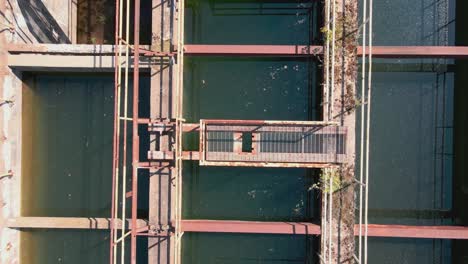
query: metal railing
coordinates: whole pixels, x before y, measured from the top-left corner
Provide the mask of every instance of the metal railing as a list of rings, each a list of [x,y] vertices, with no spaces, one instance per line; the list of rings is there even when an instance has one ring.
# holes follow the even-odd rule
[[[264,121],[242,120],[201,120],[200,127],[200,165],[234,166],[277,167],[329,167],[344,162],[346,155],[346,128],[331,122],[297,121]]]

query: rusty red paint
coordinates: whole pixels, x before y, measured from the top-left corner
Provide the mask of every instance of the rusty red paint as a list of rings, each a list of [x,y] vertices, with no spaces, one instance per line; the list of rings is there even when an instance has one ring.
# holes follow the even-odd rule
[[[335,168],[340,165],[329,163],[323,163],[301,162],[303,163],[297,162],[248,162],[230,161],[226,162],[218,161],[213,162],[204,160],[206,161],[200,161],[200,165],[205,166],[213,166],[236,167],[260,167],[283,168]]]
[[[139,162],[138,164],[138,168],[141,169],[161,169],[168,168],[171,166],[169,162],[164,162],[158,161],[154,162],[148,161],[150,162]]]
[[[321,231],[320,226],[312,223],[298,222],[267,222],[245,221],[215,220],[182,220],[181,225],[182,232],[204,232],[227,233],[261,233],[274,234],[297,235],[302,235],[306,234],[313,235],[320,235]],[[417,238],[436,239],[468,239],[468,227],[458,226],[420,226],[398,225],[382,225],[370,224],[368,227],[368,236],[373,237]],[[359,226],[355,224],[355,235],[358,235]]]
[[[372,49],[372,56],[379,58],[468,58],[468,47],[442,46],[374,46]],[[358,46],[358,55],[362,55],[363,48]],[[366,54],[369,55],[369,48],[366,48]]]
[[[140,47],[139,53],[143,56],[154,57],[171,57],[176,56],[177,52],[163,52],[153,51],[145,49],[141,49]],[[135,50],[133,49],[132,49],[133,51]]]
[[[203,119],[200,122],[203,124],[218,125],[325,125],[338,125],[338,122],[318,121],[302,121],[280,120],[237,120],[215,119]]]
[[[323,55],[323,50],[322,46],[309,46],[287,45],[185,45],[185,54],[195,56],[282,56],[310,56]],[[441,57],[446,58],[468,58],[468,47],[454,46],[374,46],[372,50],[373,52],[373,57],[380,58],[420,58],[424,57],[429,58]],[[362,55],[362,47],[358,47],[357,53],[358,57]]]
[[[252,233],[275,234],[299,234],[320,235],[320,226],[315,224],[309,223],[287,222],[266,222],[244,221],[211,220],[181,220],[181,232],[207,232],[230,233]]]
[[[220,55],[227,56],[225,55],[238,56],[294,56],[315,55],[319,55],[323,53],[323,47],[321,46],[288,45],[184,45],[184,54],[195,56],[213,56]]]
[[[134,21],[134,52],[133,93],[133,129],[132,160],[133,158],[132,167],[132,214],[131,245],[131,264],[136,264],[137,253],[136,249],[137,239],[137,230],[136,226],[137,218],[138,177],[139,151],[139,140],[138,129],[139,121],[138,123],[139,114],[138,110],[139,102],[139,73],[140,31],[140,0],[135,0],[134,5],[135,10]]]
[[[458,226],[418,226],[396,225],[377,225],[373,224],[368,226],[368,236],[375,237],[384,237],[407,238],[415,238],[438,239],[468,239],[468,227]],[[355,234],[358,234],[358,226],[355,226]]]
[[[185,132],[195,132],[200,130],[200,124],[194,123],[196,124],[184,123],[182,127],[184,133]]]
[[[114,246],[115,230],[114,226],[115,222],[113,218],[116,210],[114,201],[116,193],[115,194],[116,179],[116,168],[118,165],[118,157],[119,153],[118,144],[118,137],[116,133],[118,122],[119,117],[117,113],[118,111],[117,95],[118,93],[118,72],[116,67],[114,78],[114,118],[113,151],[112,186],[112,200],[111,210],[110,247],[110,252],[109,263],[113,264],[114,257],[114,252],[113,248]],[[115,23],[115,46],[118,42],[119,23]],[[116,6],[115,21],[118,21],[119,17],[119,0],[115,0]],[[114,64],[119,66],[118,55],[118,49],[115,49],[114,58]]]

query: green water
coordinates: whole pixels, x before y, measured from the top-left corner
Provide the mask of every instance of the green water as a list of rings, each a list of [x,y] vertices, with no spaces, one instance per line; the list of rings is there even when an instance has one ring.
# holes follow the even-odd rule
[[[369,188],[369,222],[379,224],[428,225],[451,225],[452,192],[453,126],[454,74],[447,69],[445,63],[425,60],[421,64],[419,60],[377,60],[373,80],[371,128],[370,169],[371,178]],[[451,242],[446,240],[416,239],[372,238],[369,242],[369,258],[380,263],[451,263]],[[361,126],[358,119],[357,126]]]
[[[314,202],[316,196],[314,192],[308,190],[313,183],[312,175],[308,175],[306,170],[302,169],[248,168],[210,167],[203,167],[194,162],[184,165],[184,218],[191,219],[217,219],[271,221],[310,221],[318,211]]]
[[[99,231],[47,230],[35,230],[22,232],[21,237],[21,259],[22,263],[34,264],[39,263],[55,264],[66,263],[107,263],[109,260],[109,231]]]
[[[197,122],[201,119],[215,119],[317,120],[320,113],[319,94],[319,83],[320,69],[314,60],[298,58],[232,58],[220,57],[210,58],[192,57],[186,59],[184,74],[184,115],[188,122]],[[186,162],[184,166],[183,185],[183,217],[189,219],[209,219],[275,221],[311,221],[318,218],[317,194],[309,189],[314,182],[314,171],[302,169],[207,167],[201,167],[195,162]],[[261,2],[243,1],[187,1],[186,20],[186,42],[208,44],[311,44],[317,42],[317,11],[316,4],[294,2],[268,1]],[[184,263],[314,263],[316,256],[313,245],[317,246],[315,238],[302,236],[223,234],[185,234],[182,247]],[[198,149],[198,134],[185,137],[185,149]]]
[[[423,263],[450,263],[459,264],[456,262],[452,262],[451,251],[451,240],[413,239],[389,238],[369,238],[368,242],[369,246],[368,253],[369,251],[369,263],[373,263],[392,264],[396,263],[400,264]]]
[[[110,216],[110,204],[112,177],[112,147],[114,108],[114,80],[112,74],[103,75],[87,74],[38,74],[24,78],[26,85],[23,89],[23,159],[21,216],[76,217],[86,217],[93,218]],[[109,231],[41,230],[21,231],[21,257],[22,263],[40,264],[45,263],[106,263],[109,257]],[[140,90],[142,94],[140,112],[142,117],[148,116],[148,106],[149,78],[142,77]],[[139,209],[147,208],[148,193],[142,190]],[[141,253],[144,259],[145,240],[142,240]],[[142,133],[143,140],[148,138]]]
[[[113,91],[113,76],[74,76],[66,77],[58,75],[39,75],[34,77],[33,84],[25,93],[26,106],[30,111],[24,115],[23,124],[32,129],[25,129],[23,137],[27,142],[23,147],[23,163],[27,169],[23,172],[22,197],[22,215],[26,216],[87,217],[109,217],[110,205],[112,166],[112,145],[114,100]]]
[[[21,263],[36,264],[46,263],[49,264],[62,264],[85,263],[90,264],[105,263],[109,263],[109,237],[110,235],[108,230],[49,230],[35,229],[37,230],[21,231]],[[147,263],[148,258],[146,252],[139,250],[137,253],[137,263]],[[125,249],[125,258],[127,264],[130,260],[130,241],[128,238]],[[147,239],[139,237],[137,241],[137,248],[147,248]],[[119,260],[121,255],[118,255]]]
[[[455,39],[455,6],[456,0],[413,0],[409,1],[405,0],[375,0],[373,8],[374,45],[395,46],[441,46],[454,45]],[[362,15],[363,0],[359,0],[360,9],[359,11]]]
[[[183,263],[197,264],[208,263],[231,264],[240,263],[247,264],[251,264],[255,263],[259,264],[272,263],[284,264],[291,263],[314,263],[316,248],[318,245],[313,238],[304,236],[264,235],[240,234],[215,234],[193,233],[184,235],[183,241],[184,245],[182,249]]]
[[[453,60],[421,59],[388,59],[374,61],[372,114],[371,153],[370,174],[372,178],[369,191],[369,215],[371,223],[421,225],[451,225],[456,216],[453,210],[452,190],[453,186],[453,160],[454,130],[459,124],[454,123],[454,102],[455,78],[453,70]],[[434,0],[400,1],[374,0],[374,45],[438,45],[443,46],[455,44],[455,1],[449,0],[438,1]],[[378,238],[370,238],[369,243],[369,263],[452,263],[452,240]]]
[[[320,14],[319,3],[315,1],[274,1],[262,0],[258,1],[240,0],[187,0],[185,15],[185,42],[192,44],[254,44],[277,45],[306,45],[320,42],[319,35]]]
[[[188,58],[186,64],[184,93],[184,102],[185,118],[190,122],[198,122],[200,118],[287,120],[315,120],[319,113],[317,76],[320,72],[314,61],[302,59],[256,58]],[[317,219],[318,209],[317,200],[318,194],[310,190],[316,175],[313,170],[278,168],[201,167],[195,162],[186,162],[184,166],[183,185],[183,217],[189,219],[212,219],[274,221],[311,221]],[[184,263],[309,263],[315,259],[316,255],[305,256],[305,252],[312,238],[285,236],[210,234],[188,234],[183,241]],[[185,136],[185,149],[198,149],[198,134]],[[237,251],[246,253],[236,254],[232,250],[232,245],[237,245]],[[212,249],[216,244],[218,248],[225,247],[214,254]],[[263,248],[270,244],[272,248]]]

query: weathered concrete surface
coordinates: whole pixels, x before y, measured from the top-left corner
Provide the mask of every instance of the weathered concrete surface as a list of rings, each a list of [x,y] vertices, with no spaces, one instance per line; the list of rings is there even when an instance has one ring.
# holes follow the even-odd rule
[[[21,85],[20,76],[13,74],[7,65],[8,61],[6,49],[6,43],[11,42],[14,37],[12,28],[8,29],[8,21],[5,26],[4,20],[11,20],[11,16],[8,16],[6,1],[0,1],[0,12],[5,15],[2,19],[0,34],[0,156],[0,175],[10,171],[14,172],[12,177],[4,177],[0,178],[0,263],[19,263],[19,232],[15,230],[10,229],[5,226],[5,220],[11,217],[19,216],[20,210],[20,156],[21,158],[20,143],[21,128],[20,121],[21,99]],[[12,103],[6,103],[5,100],[11,100]]]
[[[75,1],[53,0],[42,1],[36,0],[2,0],[0,4],[1,19],[0,42],[0,153],[0,175],[12,170],[14,176],[0,178],[0,263],[19,263],[19,232],[14,229],[6,228],[5,223],[6,219],[20,217],[21,201],[21,138],[22,132],[21,119],[22,101],[21,97],[22,89],[21,71],[14,71],[8,67],[8,61],[7,44],[18,43],[71,43],[74,39],[76,25],[73,16]]]
[[[29,54],[24,53],[22,54],[8,54],[8,65],[12,68],[22,71],[31,71],[40,72],[44,71],[49,72],[49,71],[82,72],[114,72],[115,68],[114,59],[114,55],[80,55],[76,56],[68,55],[63,55]],[[140,61],[140,71],[144,71],[148,72],[153,62],[153,59],[147,58],[142,58]],[[133,64],[132,66],[129,68],[133,68]]]
[[[333,113],[331,119],[348,128],[347,144],[346,148],[347,160],[341,167],[339,171],[340,183],[341,189],[333,193],[332,234],[332,244],[330,249],[328,243],[321,244],[321,255],[325,257],[331,249],[332,257],[331,263],[355,263],[353,258],[355,247],[354,229],[355,217],[354,182],[356,149],[355,142],[355,110],[358,104],[356,100],[357,57],[357,40],[358,32],[357,15],[358,13],[357,0],[336,0],[336,41],[335,68],[330,70],[335,72],[335,82],[333,83],[334,97],[334,102]],[[328,212],[322,211],[322,230],[325,225],[330,226],[325,217]],[[328,193],[323,192],[322,197],[323,202],[325,197]],[[330,61],[325,60],[325,64],[331,65]],[[324,118],[328,117],[325,112]],[[321,208],[325,208],[323,203]]]
[[[70,45],[68,44],[7,44],[6,49],[7,47],[8,52],[14,54],[28,53],[37,54],[56,54],[79,55],[114,55],[115,51],[115,45],[103,45],[81,44]],[[142,45],[141,48],[144,49],[148,49],[151,47],[147,45]],[[122,52],[124,52],[126,48],[121,47]]]
[[[114,45],[88,45],[82,44],[78,45],[60,44],[7,44],[8,66],[21,71],[56,71],[79,72],[115,72],[115,67],[114,52],[115,48]],[[167,64],[169,60],[168,58],[162,59],[140,56],[140,67],[142,71],[148,71],[155,60],[161,61]],[[151,47],[149,45],[145,45],[140,48],[147,50]],[[134,63],[131,63],[131,69]]]
[[[111,223],[111,218],[75,217],[18,217],[14,218],[10,218],[5,221],[7,227],[20,229],[20,228],[59,229],[110,229]],[[148,226],[147,220],[137,219],[137,228],[143,228]],[[114,221],[116,228],[121,229],[122,227],[122,221],[118,219]],[[131,219],[126,219],[126,229],[131,229]]]
[[[5,13],[8,18],[7,23],[11,24],[15,33],[13,43],[76,43],[76,9],[77,1],[73,0],[11,0],[5,1]]]
[[[149,223],[159,226],[169,226],[174,221],[175,213],[175,172],[173,163],[161,162],[159,166],[164,166],[164,168],[150,170],[149,197],[150,200],[149,217]],[[175,109],[172,101],[174,97],[173,92],[175,85],[173,78],[177,67],[171,64],[166,60],[156,58],[151,68],[151,83],[150,118],[165,120],[173,118],[175,113]],[[160,0],[153,0],[151,51],[168,52],[172,51],[172,29],[176,15],[172,6],[175,2]],[[172,263],[176,253],[174,249],[174,239],[171,237],[155,237],[148,239],[148,263],[154,263],[167,264]],[[168,151],[173,151],[173,133],[158,134],[151,134],[151,150]]]

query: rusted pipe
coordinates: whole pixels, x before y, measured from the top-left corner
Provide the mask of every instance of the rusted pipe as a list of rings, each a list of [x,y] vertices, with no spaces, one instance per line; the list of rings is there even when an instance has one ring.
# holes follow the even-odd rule
[[[118,46],[118,42],[119,22],[118,24],[119,16],[119,0],[115,0],[115,12],[115,41],[114,60],[114,64],[116,68],[114,76],[114,123],[113,146],[113,157],[112,180],[112,195],[110,223],[111,226],[110,231],[110,259],[109,263],[113,264],[114,258],[114,245],[115,231],[114,226],[115,222],[114,215],[116,210],[114,201],[116,193],[115,194],[116,181],[115,183],[116,173],[116,166],[118,166],[118,157],[119,153],[118,146],[118,138],[116,134],[117,126],[119,117],[118,114],[118,105],[117,100],[118,90],[118,68],[117,66],[119,62],[118,59],[118,50],[121,48]]]
[[[133,134],[132,157],[133,160],[132,165],[132,210],[132,226],[136,227],[137,215],[138,179],[139,150],[138,120],[139,116],[138,110],[139,102],[139,56],[140,49],[139,45],[140,37],[140,0],[135,0],[134,9],[135,7],[134,26],[134,73],[133,92]],[[137,229],[132,227],[131,234],[131,264],[136,264],[136,255]]]

